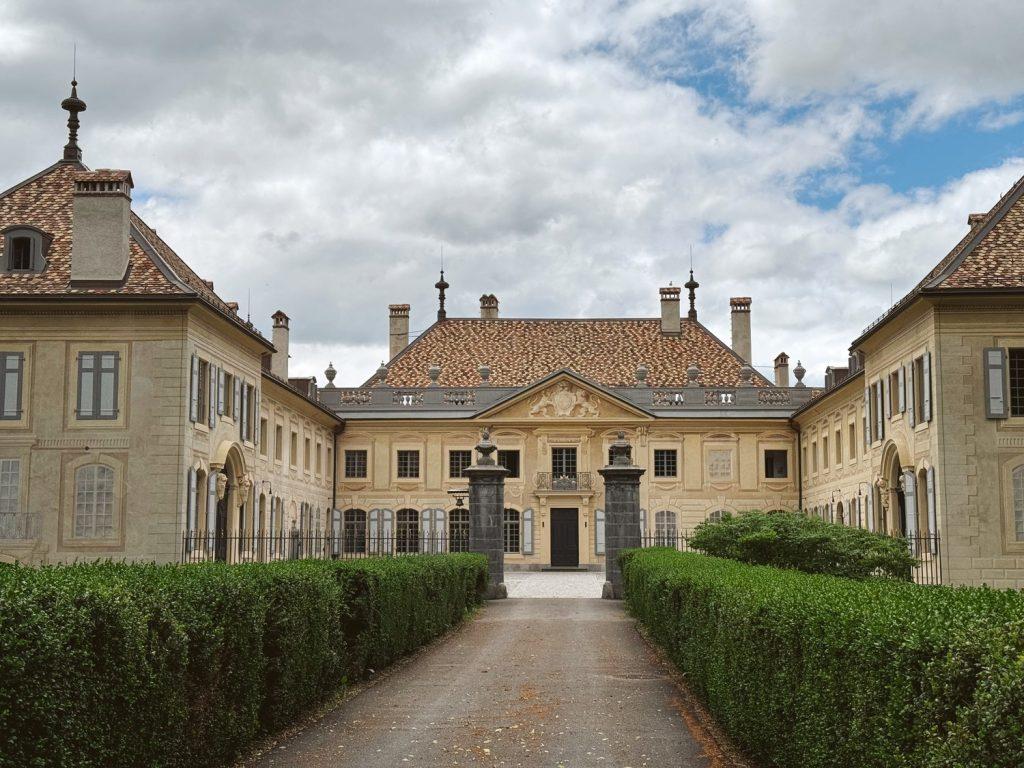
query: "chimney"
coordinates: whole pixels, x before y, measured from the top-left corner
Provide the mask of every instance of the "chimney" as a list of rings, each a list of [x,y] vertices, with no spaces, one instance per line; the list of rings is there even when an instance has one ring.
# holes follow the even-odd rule
[[[972,213],[968,215],[968,225],[972,229],[980,224],[984,219],[987,214],[983,213]]]
[[[494,294],[485,294],[480,297],[480,319],[498,319],[499,315],[498,304],[498,300]]]
[[[789,371],[789,358],[783,351],[774,359],[774,379],[776,386],[787,388],[790,386]]]
[[[734,297],[730,298],[732,334],[732,350],[747,363],[751,363],[751,332],[750,315],[751,297]]]
[[[659,289],[661,309],[661,331],[664,334],[677,335],[681,334],[680,309],[680,288],[670,285]]]
[[[132,179],[129,170],[101,170],[77,173],[74,179],[71,283],[120,283],[126,278],[129,262],[129,237]]]
[[[389,335],[390,359],[392,359],[409,344],[409,320],[410,304],[391,304],[389,308]]]
[[[272,355],[271,364],[271,372],[284,381],[288,381],[289,335],[289,318],[283,311],[279,310],[272,315],[273,324],[272,341],[275,351]]]

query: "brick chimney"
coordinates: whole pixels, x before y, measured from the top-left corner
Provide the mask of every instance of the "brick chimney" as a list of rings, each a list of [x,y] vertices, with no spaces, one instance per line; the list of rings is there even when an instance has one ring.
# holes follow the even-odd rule
[[[498,319],[499,315],[498,300],[494,294],[485,294],[480,297],[480,319]]]
[[[129,264],[129,238],[132,179],[129,170],[101,170],[77,173],[74,178],[71,283],[119,283],[125,279]]]
[[[784,352],[780,352],[774,361],[774,380],[777,387],[790,387],[789,366],[789,356]]]
[[[751,326],[750,317],[751,297],[731,297],[730,302],[731,311],[732,345],[733,351],[747,363],[751,363]]]
[[[271,372],[282,380],[288,381],[289,337],[289,318],[282,310],[277,310],[272,316],[273,323],[272,340],[275,351],[272,355],[271,364]]]
[[[409,320],[410,304],[390,304],[389,309],[389,347],[390,359],[392,359],[409,344]]]
[[[659,289],[661,312],[661,331],[664,334],[677,335],[681,334],[680,309],[680,288],[670,285]]]

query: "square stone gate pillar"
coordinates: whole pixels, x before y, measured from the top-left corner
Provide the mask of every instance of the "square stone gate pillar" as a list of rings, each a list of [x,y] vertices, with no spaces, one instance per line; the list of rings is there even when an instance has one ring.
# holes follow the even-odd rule
[[[497,465],[492,455],[498,447],[490,439],[489,430],[484,430],[480,443],[476,447],[477,458],[476,463],[465,469],[464,474],[469,480],[469,551],[485,555],[488,560],[488,582],[485,599],[500,599],[508,597],[504,579],[503,515],[504,511],[504,480],[509,470]]]
[[[598,470],[605,483],[605,555],[606,577],[602,597],[608,599],[623,599],[622,575],[618,557],[621,550],[640,547],[640,510],[639,489],[641,476],[646,472],[643,468],[633,465],[631,459],[631,447],[623,432],[619,432],[617,440],[610,446],[611,464]]]

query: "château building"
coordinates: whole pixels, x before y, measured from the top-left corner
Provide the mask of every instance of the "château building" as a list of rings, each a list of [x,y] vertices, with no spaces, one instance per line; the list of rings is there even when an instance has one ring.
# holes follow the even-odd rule
[[[409,552],[461,546],[468,523],[464,474],[481,430],[488,427],[506,470],[504,540],[508,569],[604,568],[603,467],[617,434],[624,431],[641,468],[642,532],[650,543],[673,543],[703,520],[754,509],[801,511],[840,523],[905,537],[932,582],[1024,587],[1024,179],[983,215],[971,215],[967,234],[910,293],[855,339],[843,364],[827,369],[824,389],[805,386],[803,367],[779,353],[770,379],[751,367],[751,298],[731,298],[732,339],[722,342],[700,321],[697,280],[660,289],[649,318],[549,319],[505,317],[494,294],[484,294],[473,316],[448,317],[443,272],[434,323],[412,340],[408,303],[388,307],[390,358],[359,387],[337,387],[329,365],[324,386],[288,372],[289,317],[275,312],[268,339],[131,209],[133,175],[125,170],[89,170],[76,138],[84,104],[74,89],[62,105],[69,113],[69,138],[60,161],[0,194],[0,366],[0,560],[43,564],[101,557],[166,561],[304,556],[313,541],[320,555],[366,554],[385,549]]]

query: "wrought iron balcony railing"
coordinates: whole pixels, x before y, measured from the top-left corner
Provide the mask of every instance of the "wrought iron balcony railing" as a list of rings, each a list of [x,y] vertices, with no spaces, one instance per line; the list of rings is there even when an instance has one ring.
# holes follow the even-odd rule
[[[548,472],[539,472],[536,476],[536,489],[554,491],[589,491],[593,489],[591,473],[587,472],[570,474],[564,474]]]
[[[38,515],[33,512],[20,512],[18,513],[0,513],[0,539],[13,540],[26,540],[35,539],[38,535]]]

